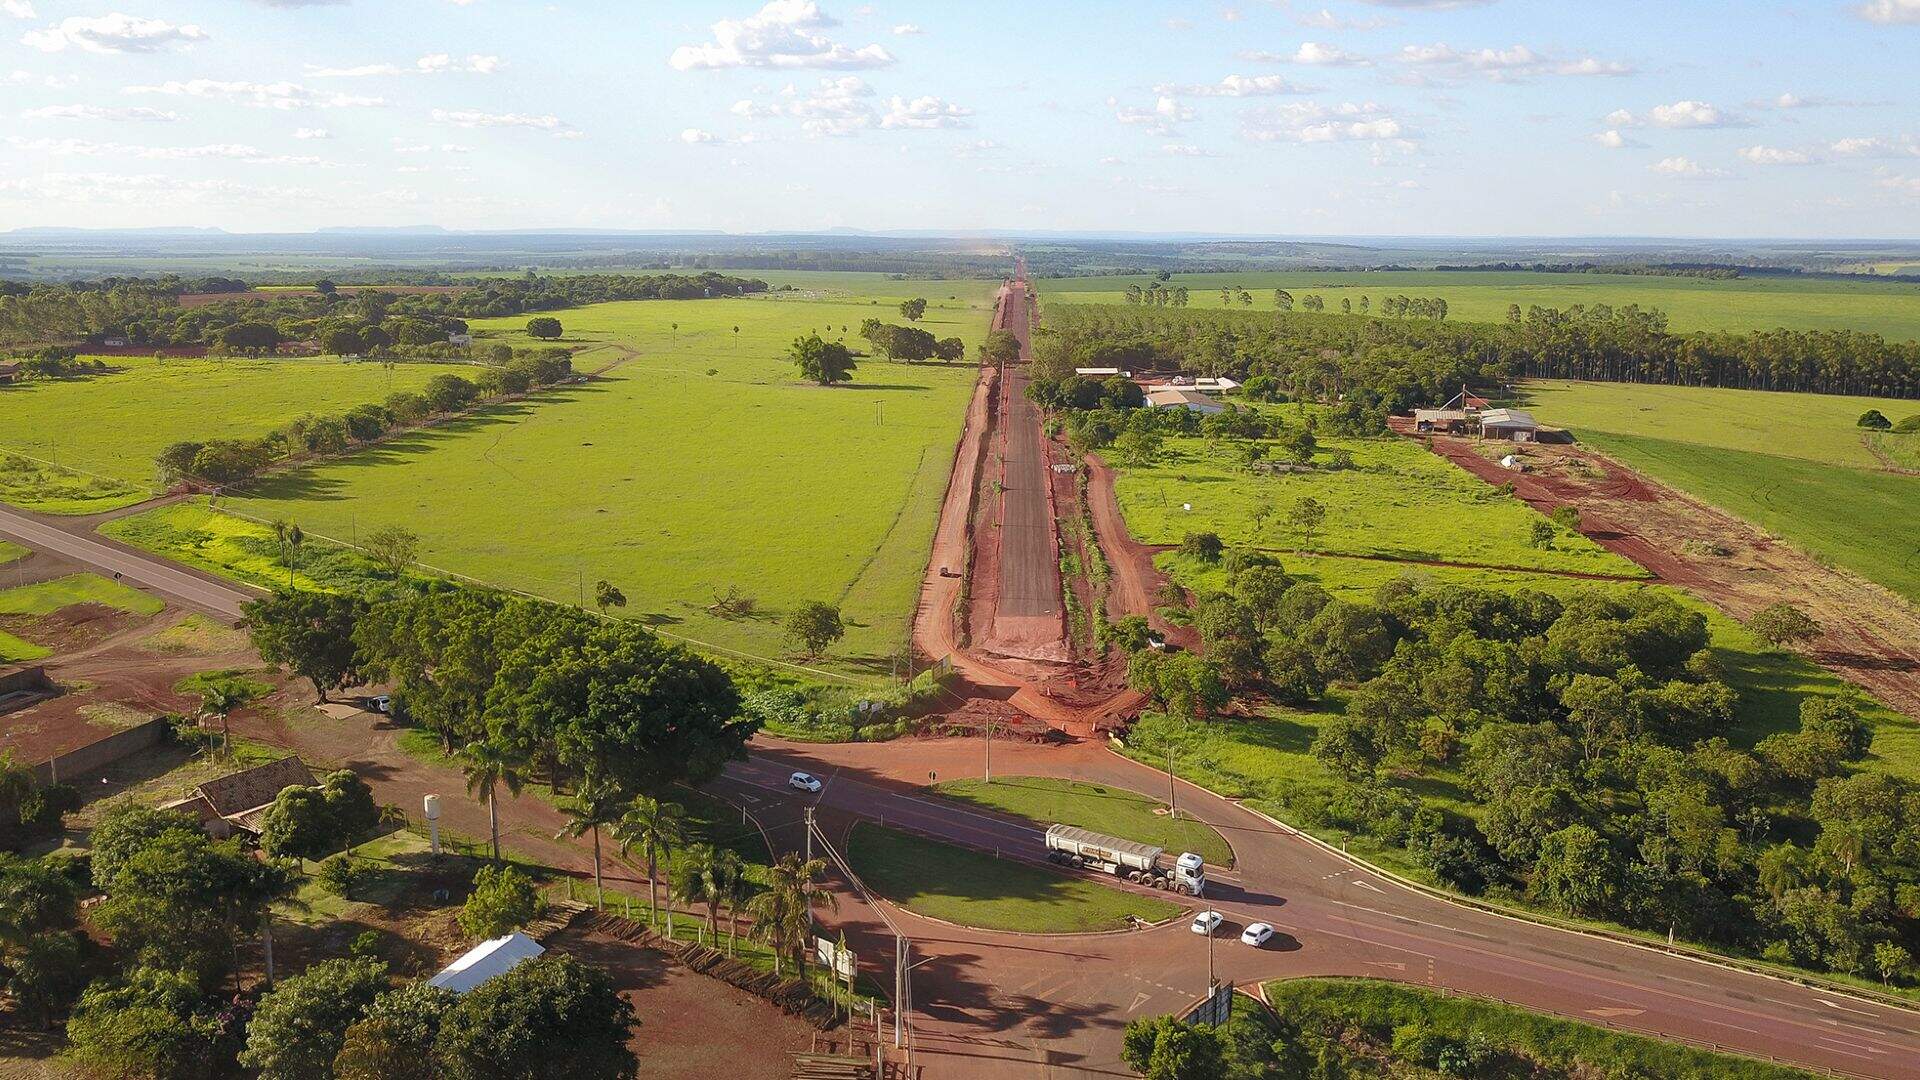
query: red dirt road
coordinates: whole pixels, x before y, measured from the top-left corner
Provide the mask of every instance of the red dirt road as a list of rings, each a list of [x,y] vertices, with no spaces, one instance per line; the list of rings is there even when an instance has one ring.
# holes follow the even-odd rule
[[[1546,513],[1566,504],[1582,511],[1581,532],[1672,584],[1701,597],[1736,619],[1745,619],[1769,604],[1790,600],[1820,624],[1824,632],[1805,650],[1811,659],[1871,691],[1883,704],[1920,721],[1920,611],[1884,588],[1818,562],[1788,544],[1770,538],[1752,525],[1682,494],[1599,454],[1570,446],[1538,446],[1527,450],[1534,472],[1514,473],[1475,452],[1472,440],[1444,437],[1430,439],[1430,449],[1492,484],[1512,483],[1516,495]],[[1702,542],[1720,546],[1726,554],[1703,554]]]

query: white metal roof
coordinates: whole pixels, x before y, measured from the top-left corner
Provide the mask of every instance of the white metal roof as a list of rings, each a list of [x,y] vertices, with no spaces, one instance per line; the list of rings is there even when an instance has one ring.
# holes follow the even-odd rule
[[[1485,411],[1480,418],[1482,427],[1493,426],[1509,426],[1527,428],[1536,428],[1540,425],[1528,411],[1502,408]]]
[[[1084,377],[1107,377],[1125,374],[1119,367],[1079,367],[1074,370],[1077,375]]]
[[[527,960],[537,957],[545,951],[542,946],[526,935],[516,932],[503,937],[489,940],[474,947],[431,979],[431,985],[447,989],[456,994],[464,994],[497,975],[504,974]]]
[[[1207,412],[1223,411],[1223,406],[1191,390],[1174,388],[1159,388],[1146,393],[1146,399],[1151,406],[1160,408],[1181,407]]]

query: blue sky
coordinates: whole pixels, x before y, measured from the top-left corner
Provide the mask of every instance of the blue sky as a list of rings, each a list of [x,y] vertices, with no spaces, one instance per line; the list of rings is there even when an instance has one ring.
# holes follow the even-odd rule
[[[726,229],[1044,229],[1346,234],[1920,237],[1920,0],[1551,3],[1516,0],[1241,0],[1228,4],[814,2],[522,2],[513,0],[0,0],[0,227],[210,225],[245,231],[429,223],[459,228],[582,227]]]

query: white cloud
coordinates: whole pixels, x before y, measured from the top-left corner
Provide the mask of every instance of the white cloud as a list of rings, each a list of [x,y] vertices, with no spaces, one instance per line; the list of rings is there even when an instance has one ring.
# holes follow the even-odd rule
[[[306,69],[309,76],[317,78],[351,78],[416,74],[425,75],[453,73],[488,75],[496,73],[505,65],[500,57],[488,54],[470,54],[463,58],[457,58],[447,53],[436,53],[420,56],[411,67],[387,63],[378,63],[344,67],[331,67],[309,64]]]
[[[1195,119],[1196,112],[1170,95],[1161,94],[1152,107],[1121,106],[1115,98],[1107,98],[1107,104],[1114,109],[1116,119],[1122,124],[1142,126],[1152,133],[1160,135],[1171,135],[1178,124]]]
[[[1813,164],[1816,160],[1813,156],[1803,151],[1762,145],[1755,145],[1742,148],[1737,151],[1742,158],[1753,164],[1762,165],[1802,165]]]
[[[924,30],[916,24],[910,23],[901,23],[893,26],[890,31],[897,36],[915,36],[925,34]]]
[[[854,48],[833,41],[818,32],[836,26],[837,22],[823,12],[814,0],[771,0],[755,15],[740,19],[722,19],[712,24],[713,41],[677,47],[667,62],[677,70],[715,69],[739,67],[865,69],[893,64],[894,57],[878,43]]]
[[[142,107],[107,107],[88,104],[67,104],[41,107],[24,111],[22,117],[28,119],[71,119],[128,122],[172,122],[181,120],[180,115],[171,111]]]
[[[1884,174],[1875,181],[1880,186],[1901,195],[1911,197],[1920,198],[1920,176],[1906,176],[1895,174]]]
[[[1314,103],[1290,103],[1249,112],[1243,119],[1242,137],[1255,141],[1313,143],[1351,141],[1395,142],[1410,146],[1410,134],[1405,125],[1374,103],[1349,103],[1328,106]]]
[[[320,128],[303,127],[295,130],[293,138],[300,140],[329,140],[334,137],[328,129]]]
[[[1295,20],[1299,25],[1320,29],[1348,31],[1365,31],[1379,29],[1391,24],[1391,20],[1379,17],[1371,17],[1360,19],[1343,17],[1324,7],[1316,11],[1295,16]]]
[[[1476,76],[1495,81],[1516,81],[1546,76],[1589,77],[1621,76],[1634,73],[1630,65],[1616,61],[1605,61],[1590,56],[1560,57],[1519,44],[1503,49],[1488,48],[1461,50],[1444,43],[1430,45],[1407,45],[1396,55],[1399,62],[1419,74],[1412,77],[1422,79],[1433,77],[1449,80],[1460,80]]]
[[[151,147],[73,139],[23,139],[10,136],[6,141],[12,148],[40,155],[57,156],[110,157],[123,159],[170,160],[225,159],[258,164],[275,164],[317,166],[328,164],[318,157],[272,155],[250,145],[228,143],[178,147]]]
[[[821,78],[816,86],[804,92],[790,84],[770,101],[739,100],[730,109],[735,115],[749,120],[783,118],[799,120],[802,131],[811,136],[846,136],[877,125],[879,118],[871,100],[875,92],[859,76]]]
[[[1869,21],[1882,24],[1920,24],[1920,0],[1870,0],[1853,8],[1857,15]]]
[[[1626,136],[1617,129],[1610,129],[1590,136],[1592,140],[1602,146],[1609,149],[1619,149],[1644,146],[1645,144]]]
[[[1607,114],[1603,122],[1610,128],[1650,126],[1674,129],[1742,127],[1748,125],[1744,119],[1726,112],[1707,102],[1689,99],[1655,106],[1644,115],[1636,114],[1626,109],[1619,109]]]
[[[127,94],[178,96],[227,100],[258,107],[289,109],[308,107],[322,108],[376,107],[385,105],[384,99],[364,96],[321,93],[292,82],[264,83],[202,79],[171,81],[155,85],[137,85],[124,88]]]
[[[1920,156],[1920,139],[1909,134],[1890,139],[1878,136],[1842,138],[1831,143],[1828,148],[1830,152],[1836,155],[1852,157],[1879,157]]]
[[[1715,177],[1724,175],[1723,171],[1704,167],[1695,161],[1684,156],[1671,156],[1663,159],[1649,166],[1650,170],[1661,174],[1691,179],[1699,179]]]
[[[435,109],[430,113],[434,121],[464,128],[489,128],[522,129],[544,131],[563,138],[578,138],[580,133],[570,125],[552,114],[494,113],[476,110],[457,110]]]
[[[692,145],[709,144],[716,142],[716,136],[709,132],[698,128],[685,128],[680,135],[680,140],[684,143]]]
[[[31,19],[37,17],[33,4],[25,0],[0,0],[0,12],[17,19]]]
[[[1198,145],[1183,143],[1168,143],[1161,147],[1162,153],[1169,156],[1190,157],[1216,157],[1221,156]]]
[[[48,28],[29,32],[20,39],[23,43],[46,52],[60,52],[69,49],[105,54],[154,52],[173,46],[183,46],[207,39],[208,35],[196,25],[170,23],[159,19],[141,18],[118,13],[93,17],[71,16]]]
[[[1317,88],[1294,83],[1280,75],[1245,76],[1231,73],[1217,83],[1176,85],[1166,84],[1156,87],[1156,93],[1163,95],[1209,96],[1220,97],[1244,97],[1314,93]]]
[[[236,202],[261,203],[282,206],[310,206],[331,201],[321,193],[309,188],[250,184],[224,180],[185,180],[158,174],[44,173],[33,176],[0,180],[0,197],[17,197],[27,200],[91,207],[105,205],[146,207],[179,203],[219,207]]]
[[[1308,41],[1303,43],[1287,60],[1293,63],[1312,66],[1364,66],[1370,63],[1365,57],[1347,51],[1337,46]]]
[[[953,104],[933,96],[924,96],[909,100],[896,96],[891,99],[889,110],[880,119],[880,126],[885,129],[926,129],[961,128],[970,126],[971,109]]]

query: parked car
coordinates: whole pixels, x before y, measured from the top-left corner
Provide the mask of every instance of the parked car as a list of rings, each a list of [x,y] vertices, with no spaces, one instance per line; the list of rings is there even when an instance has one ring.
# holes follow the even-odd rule
[[[386,715],[392,715],[392,699],[390,695],[382,694],[368,698],[368,706],[374,712]]]
[[[1196,934],[1211,936],[1216,933],[1225,920],[1218,911],[1209,910],[1201,913],[1194,918],[1191,925],[1191,931]]]
[[[1272,926],[1263,922],[1255,922],[1246,927],[1241,936],[1241,940],[1244,944],[1258,948],[1263,946],[1275,934]]]
[[[822,790],[823,784],[819,779],[806,772],[796,771],[790,775],[788,782],[790,787],[799,791],[810,793],[817,793]]]

